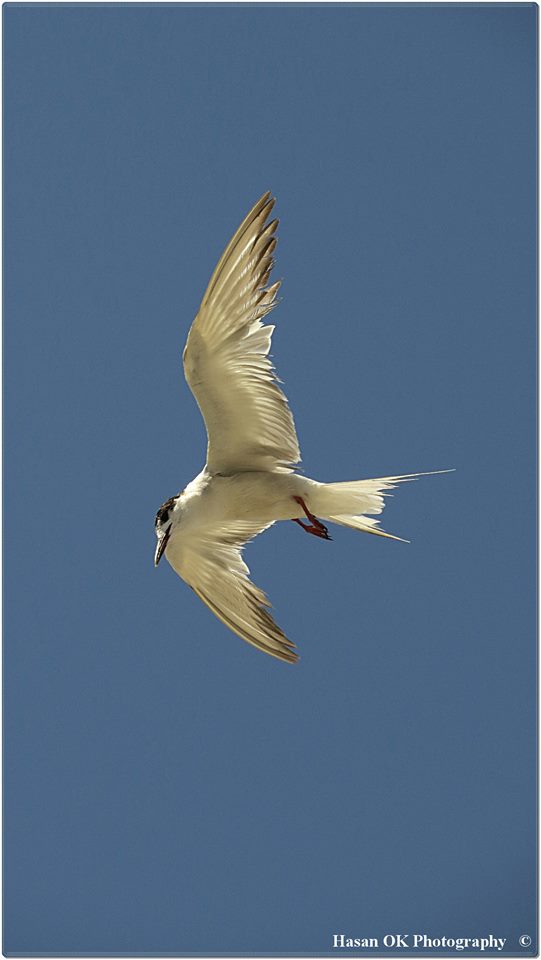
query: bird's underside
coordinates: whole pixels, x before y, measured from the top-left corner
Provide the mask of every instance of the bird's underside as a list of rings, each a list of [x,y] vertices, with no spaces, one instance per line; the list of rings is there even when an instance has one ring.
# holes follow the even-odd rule
[[[401,481],[413,479],[419,474],[323,485],[294,472],[301,456],[293,418],[269,357],[273,326],[262,322],[276,304],[280,281],[268,286],[276,243],[275,233],[278,221],[269,219],[275,202],[267,192],[254,206],[231,239],[215,269],[189,333],[183,356],[185,376],[205,421],[208,439],[206,468],[183,492],[163,505],[156,518],[157,543],[156,564],[164,552],[170,564],[220,620],[242,638],[272,656],[290,663],[298,660],[293,644],[273,620],[266,595],[249,580],[249,571],[241,555],[246,543],[277,520],[292,520],[307,533],[324,540],[331,540],[325,520],[379,536],[400,539],[382,531],[373,515],[382,512],[385,494]]]

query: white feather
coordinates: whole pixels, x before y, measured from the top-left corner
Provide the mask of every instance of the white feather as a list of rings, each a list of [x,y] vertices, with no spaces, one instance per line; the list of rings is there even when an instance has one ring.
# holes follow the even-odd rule
[[[258,201],[237,230],[216,266],[190,331],[184,353],[184,371],[205,421],[208,436],[207,461],[203,470],[181,494],[167,502],[158,514],[156,529],[158,537],[157,563],[163,551],[174,570],[186,581],[217,617],[239,636],[270,655],[291,663],[298,659],[291,642],[271,618],[267,596],[251,582],[241,551],[247,542],[278,520],[308,519],[305,529],[318,535],[327,530],[316,517],[372,534],[400,540],[381,530],[373,516],[382,512],[385,495],[400,482],[415,479],[419,474],[325,484],[292,472],[301,457],[293,418],[268,356],[274,327],[261,321],[275,307],[279,283],[266,287],[273,263],[277,221],[268,221],[274,202],[267,193]]]
[[[262,318],[274,308],[280,283],[265,288],[273,263],[272,254],[276,244],[274,234],[278,221],[266,222],[275,203],[267,192],[257,203],[237,230],[216,267],[190,331],[184,353],[185,376],[204,418],[208,434],[207,467],[210,473],[231,474],[245,469],[289,472],[301,459],[293,418],[283,393],[279,388],[272,364],[268,357],[274,326],[261,324]]]

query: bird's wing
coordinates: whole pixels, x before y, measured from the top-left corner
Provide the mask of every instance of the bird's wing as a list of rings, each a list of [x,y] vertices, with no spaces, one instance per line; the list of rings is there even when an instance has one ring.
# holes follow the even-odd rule
[[[228,474],[249,470],[260,470],[288,472],[300,461],[300,451],[293,418],[286,399],[279,387],[273,366],[268,356],[274,327],[261,322],[277,303],[276,296],[281,282],[266,286],[273,264],[273,252],[276,245],[275,231],[278,221],[267,222],[275,201],[266,193],[254,206],[231,239],[215,269],[189,334],[183,356],[185,376],[204,418],[208,434],[207,469],[212,473]]]
[[[262,651],[287,662],[295,662],[298,658],[294,651],[294,645],[276,624],[268,611],[270,604],[264,592],[250,581],[248,568],[240,553],[247,541],[273,524],[258,525],[239,521],[215,527],[205,535],[198,531],[198,536],[184,536],[172,541],[166,549],[166,557],[173,568],[188,584],[217,617],[228,627],[242,638]]]

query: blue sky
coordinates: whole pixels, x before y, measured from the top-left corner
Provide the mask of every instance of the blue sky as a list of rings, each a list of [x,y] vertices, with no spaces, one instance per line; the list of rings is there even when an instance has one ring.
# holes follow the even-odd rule
[[[59,6],[5,5],[5,294],[5,953],[326,953],[335,933],[381,938],[386,933],[506,937],[511,954],[521,934],[535,934],[535,264],[536,6]],[[387,505],[385,528],[414,541],[406,546],[336,528],[332,544],[305,535],[293,524],[279,524],[250,546],[246,560],[302,658],[294,668],[264,656],[226,630],[166,565],[153,570],[154,512],[198,472],[204,460],[205,430],[180,368],[184,340],[215,262],[243,215],[267,188],[275,194],[281,225],[275,277],[284,279],[272,352],[294,412],[307,475],[327,481],[454,467],[457,473],[405,485]]]

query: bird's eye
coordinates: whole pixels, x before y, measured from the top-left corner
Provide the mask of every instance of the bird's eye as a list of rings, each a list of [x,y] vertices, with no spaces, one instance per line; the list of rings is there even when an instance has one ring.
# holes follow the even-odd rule
[[[169,510],[161,507],[156,516],[155,522],[155,526],[161,525],[167,522],[169,517]]]
[[[173,497],[160,506],[155,519],[155,528],[168,522],[169,520],[170,513],[173,509],[177,498]]]

